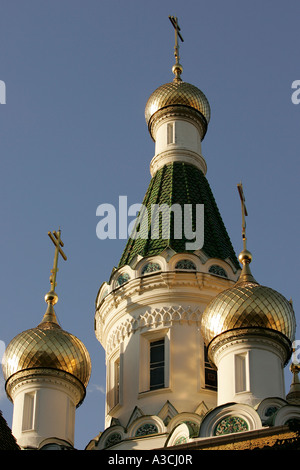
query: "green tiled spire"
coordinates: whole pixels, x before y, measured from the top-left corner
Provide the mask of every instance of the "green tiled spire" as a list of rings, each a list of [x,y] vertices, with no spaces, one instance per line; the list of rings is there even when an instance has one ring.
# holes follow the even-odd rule
[[[156,204],[160,205],[165,204],[171,206],[174,204],[180,204],[183,212],[184,204],[191,204],[193,208],[198,204],[204,204],[204,244],[202,249],[208,257],[214,258],[225,259],[229,258],[236,268],[241,269],[220,214],[213,195],[207,180],[203,173],[193,165],[188,164],[181,162],[174,162],[164,166],[158,170],[152,179],[144,199],[143,204],[147,209],[149,214],[151,214],[151,205]],[[193,241],[184,238],[184,230],[182,239],[175,239],[172,220],[171,218],[170,231],[170,238],[166,239],[162,238],[156,239],[151,238],[150,223],[148,237],[139,238],[135,239],[129,238],[126,246],[119,263],[119,268],[130,263],[136,254],[144,257],[158,255],[166,248],[170,247],[177,253],[189,252],[186,249],[186,243]],[[195,219],[195,213],[192,218]]]

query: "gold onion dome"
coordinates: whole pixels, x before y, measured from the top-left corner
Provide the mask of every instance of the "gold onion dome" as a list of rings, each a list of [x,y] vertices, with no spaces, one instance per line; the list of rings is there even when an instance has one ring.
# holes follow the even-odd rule
[[[146,103],[145,112],[145,116],[146,122],[151,134],[151,127],[153,120],[159,111],[172,107],[185,107],[190,108],[198,113],[205,129],[203,133],[203,139],[210,119],[210,106],[206,97],[202,91],[195,86],[185,82],[178,78],[174,78],[173,82],[164,84],[157,88],[151,95]]]
[[[210,106],[208,101],[203,92],[193,85],[182,81],[181,76],[183,68],[180,63],[178,38],[183,42],[177,17],[168,16],[175,30],[175,45],[174,49],[175,63],[172,68],[172,71],[175,76],[172,82],[159,86],[151,95],[146,103],[145,112],[145,118],[150,134],[153,139],[152,127],[154,123],[162,117],[162,113],[170,113],[178,115],[184,113],[186,116],[188,111],[188,115],[199,122],[201,129],[201,140],[204,138],[210,118]]]
[[[268,287],[260,285],[253,277],[249,267],[252,257],[249,251],[245,250],[241,254],[239,258],[243,265],[243,268],[238,282],[231,288],[224,290],[213,299],[208,305],[203,313],[201,329],[204,340],[207,345],[215,338],[219,335],[228,331],[244,328],[264,328],[279,332],[292,341],[294,340],[296,325],[294,312],[291,304],[283,295]]]
[[[6,388],[9,396],[9,383],[10,379],[18,377],[18,374],[35,374],[46,370],[50,371],[51,369],[69,374],[80,382],[81,386],[84,390],[84,394],[91,374],[91,363],[89,354],[83,343],[75,336],[68,332],[62,329],[57,320],[54,307],[58,300],[58,296],[55,292],[58,259],[59,253],[66,261],[67,257],[62,250],[63,243],[60,237],[60,230],[57,232],[47,232],[55,247],[55,253],[53,267],[50,278],[51,290],[46,294],[45,299],[48,306],[41,323],[36,327],[24,331],[13,338],[7,347],[2,362],[3,374],[6,381]]]
[[[3,374],[6,381],[15,374],[21,371],[26,371],[34,369],[56,369],[70,374],[75,377],[86,387],[90,378],[91,370],[91,363],[89,354],[83,343],[75,336],[62,329],[58,323],[51,303],[50,302],[48,308],[41,323],[36,327],[26,330],[19,334],[11,341],[6,349],[3,361]],[[57,295],[53,293],[53,299]],[[45,298],[49,297],[50,292]]]

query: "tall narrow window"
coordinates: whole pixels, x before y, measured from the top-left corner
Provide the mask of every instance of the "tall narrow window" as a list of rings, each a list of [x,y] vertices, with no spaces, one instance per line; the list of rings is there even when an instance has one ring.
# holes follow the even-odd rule
[[[165,387],[164,373],[165,371],[165,351],[164,338],[159,340],[150,342],[150,390],[153,390]]]
[[[110,410],[117,405],[121,403],[122,399],[122,354],[121,350],[117,350],[113,355],[108,361],[107,386],[107,405],[109,410]]]
[[[114,366],[114,404],[118,404],[120,400],[120,358],[119,358],[115,361]]]
[[[22,430],[24,431],[28,431],[34,429],[34,413],[35,397],[35,393],[26,393],[24,397],[23,417]]]
[[[174,142],[173,133],[173,125],[172,123],[168,123],[167,126],[167,144],[170,144]]]
[[[244,354],[237,354],[239,355],[235,355],[235,385],[236,393],[246,391],[246,355]]]
[[[208,358],[207,348],[208,347],[204,346],[204,351],[205,379],[205,388],[216,391],[217,389],[217,373],[216,371],[211,365]]]

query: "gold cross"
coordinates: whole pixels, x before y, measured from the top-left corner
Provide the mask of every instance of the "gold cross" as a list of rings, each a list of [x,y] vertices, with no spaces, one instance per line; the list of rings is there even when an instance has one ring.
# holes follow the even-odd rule
[[[242,215],[242,229],[243,247],[245,251],[246,249],[246,239],[247,241],[246,234],[246,225],[245,216],[249,216],[248,215],[245,203],[245,197],[244,195],[242,183],[238,183],[237,186],[239,193],[241,201]]]
[[[169,18],[175,30],[175,42],[174,53],[176,61],[176,63],[174,67],[173,68],[173,72],[176,76],[176,78],[180,78],[179,77],[182,72],[182,67],[179,62],[180,56],[179,58],[179,53],[178,36],[183,43],[184,41],[180,32],[180,28],[178,22],[178,18],[173,16],[169,16]]]
[[[61,231],[59,230],[58,232],[54,231],[52,232],[54,233],[48,232],[48,235],[54,244],[55,246],[55,252],[54,257],[53,268],[51,271],[50,282],[52,291],[55,291],[56,284],[56,280],[58,269],[58,259],[59,253],[65,261],[67,258],[61,247],[65,246],[64,245],[60,237],[61,235]]]

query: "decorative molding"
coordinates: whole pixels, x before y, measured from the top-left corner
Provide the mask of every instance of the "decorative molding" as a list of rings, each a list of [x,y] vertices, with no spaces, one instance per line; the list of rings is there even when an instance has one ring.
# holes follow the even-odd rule
[[[24,385],[31,384],[35,384],[39,383],[43,385],[47,383],[52,386],[59,386],[64,388],[75,398],[77,407],[81,404],[85,397],[86,391],[84,385],[74,376],[64,371],[57,369],[37,368],[35,369],[29,369],[17,372],[9,378],[6,384],[6,392],[11,401],[13,401],[15,396]]]
[[[292,352],[290,340],[284,335],[278,331],[262,327],[246,327],[237,329],[229,330],[215,337],[208,346],[208,357],[211,362],[216,365],[218,355],[225,349],[230,347],[234,343],[248,341],[251,337],[251,341],[256,341],[259,345],[272,346],[272,350],[276,350],[284,365],[288,362]]]
[[[229,403],[215,408],[208,413],[203,420],[200,427],[199,437],[207,437],[214,436],[215,429],[218,424],[223,420],[228,418],[237,417],[242,419],[246,424],[249,430],[261,429],[262,425],[260,417],[253,407],[249,405],[243,404]]]
[[[147,312],[141,314],[136,318],[132,317],[127,319],[112,330],[108,338],[106,346],[106,352],[108,356],[126,337],[133,333],[139,330],[149,329],[160,327],[169,327],[174,322],[182,322],[192,324],[200,325],[202,313],[198,307],[193,309],[190,307],[184,308],[181,306],[167,306],[165,307],[145,311]]]
[[[217,276],[213,276],[208,273],[189,271],[158,271],[129,281],[107,295],[101,302],[97,304],[95,315],[95,332],[98,340],[103,344],[104,332],[110,328],[110,324],[120,320],[124,313],[133,311],[137,305],[146,307],[152,304],[154,299],[156,303],[168,303],[169,298],[173,297],[173,301],[182,302],[184,298],[188,295],[190,303],[192,298],[196,304],[200,294],[202,302],[210,301],[212,297],[216,295],[223,290],[233,285],[234,281]]]
[[[163,108],[157,111],[151,116],[148,126],[149,132],[155,142],[156,131],[157,127],[159,127],[162,121],[167,119],[176,117],[180,117],[180,119],[184,119],[188,122],[192,122],[196,127],[201,137],[202,141],[207,130],[207,122],[204,116],[198,111],[188,106],[182,105],[172,105],[165,108]]]
[[[237,272],[229,259],[225,261],[207,257],[203,250],[198,250],[193,253],[188,253],[178,254],[169,248],[166,248],[160,255],[144,258],[138,255],[132,262],[131,265],[114,270],[110,278],[109,282],[103,282],[97,294],[96,303],[96,312],[106,312],[113,305],[114,308],[120,304],[124,298],[129,299],[132,294],[140,295],[149,290],[162,287],[173,288],[184,286],[188,286],[202,288],[207,285],[223,290],[232,285],[237,281]],[[176,271],[175,266],[180,260],[185,260],[187,259],[195,263],[196,267],[196,271]],[[228,275],[228,280],[219,276],[213,276],[209,273],[209,269],[213,264],[217,264],[225,270]],[[158,263],[162,270],[150,273],[145,277],[141,272],[147,263]],[[117,280],[120,275],[127,273],[131,278],[121,285],[117,284]]]
[[[174,148],[171,150],[165,150],[159,153],[154,156],[150,163],[150,171],[152,178],[160,168],[165,165],[173,162],[178,161],[193,165],[202,171],[203,174],[205,175],[207,171],[207,166],[204,157],[198,153],[193,151],[181,148]]]
[[[165,425],[166,426],[167,426],[172,418],[178,414],[178,412],[172,404],[168,401],[166,401],[165,405],[162,407],[158,414],[158,415],[163,421]]]

